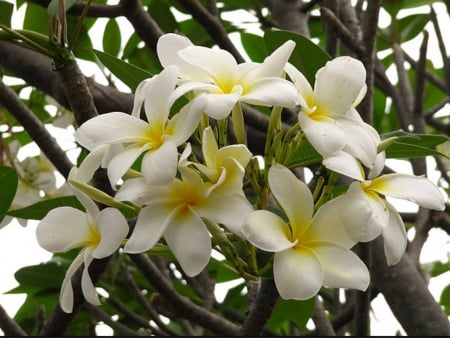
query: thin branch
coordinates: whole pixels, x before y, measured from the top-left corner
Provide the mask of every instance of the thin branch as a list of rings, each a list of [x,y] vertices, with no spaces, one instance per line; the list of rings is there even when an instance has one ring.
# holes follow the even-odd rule
[[[258,336],[262,331],[265,325],[269,319],[279,297],[279,295],[273,279],[268,279],[264,278],[261,281],[259,290],[255,300],[251,304],[249,313],[243,324],[240,332],[239,333],[240,336]]]
[[[324,307],[319,297],[316,297],[314,306],[314,310],[312,318],[316,328],[315,333],[320,336],[336,336],[336,333],[327,315]]]
[[[124,15],[129,21],[132,25],[134,29],[137,34],[154,53],[156,53],[157,42],[160,36],[164,34],[164,33],[157,23],[149,14],[143,7],[142,3],[138,0],[120,0],[120,5],[122,6]]]
[[[91,3],[86,16],[96,18],[100,17],[111,18],[115,18],[123,15],[123,9],[121,5],[109,5],[103,4]],[[67,12],[68,14],[73,15],[80,15],[86,7],[85,3],[78,2],[71,7]],[[51,0],[28,0],[28,2],[36,4],[41,6],[47,8]]]
[[[204,8],[200,2],[196,0],[177,0],[180,4],[183,7],[191,14],[193,18],[199,22],[206,30],[213,40],[217,43],[219,47],[228,51],[234,56],[238,63],[243,63],[245,60],[237,49],[233,42],[231,41],[218,16],[214,15]]]
[[[151,335],[151,332],[147,332],[147,334],[143,334],[143,332],[138,332],[130,329],[125,325],[119,322],[112,319],[110,315],[97,306],[92,305],[88,303],[85,303],[84,306],[99,319],[112,328],[116,332],[114,333],[123,336],[131,337],[136,336],[144,336]]]
[[[4,308],[0,305],[0,327],[3,331],[6,337],[7,336],[28,336],[28,335],[7,313]]]
[[[234,324],[228,321],[219,315],[193,303],[187,298],[177,293],[170,282],[166,278],[158,269],[155,264],[151,261],[149,257],[141,254],[129,254],[130,258],[136,265],[146,278],[171,305],[174,311],[184,318],[189,319],[208,329],[212,332],[223,335],[229,335],[233,336],[237,335],[239,328]]]
[[[446,48],[440,27],[437,18],[436,14],[433,7],[431,5],[430,8],[430,15],[436,35],[438,42],[439,49],[442,57],[445,77],[444,76],[447,92],[449,95],[450,93],[450,78],[449,80],[450,72],[450,66],[449,62],[450,60],[448,55],[447,54]]]
[[[369,317],[371,295],[370,294],[370,287],[365,292],[355,291],[355,302],[354,325],[354,334],[357,336],[368,336],[370,332],[370,315]],[[358,243],[357,247],[358,253],[361,259],[366,265],[369,271],[373,270],[372,269],[372,244],[369,242],[365,243]]]
[[[62,149],[60,147],[53,136],[48,131],[42,123],[27,106],[25,106],[15,92],[2,81],[0,81],[0,104],[4,106],[20,123],[55,167],[63,176],[67,178],[73,164]]]

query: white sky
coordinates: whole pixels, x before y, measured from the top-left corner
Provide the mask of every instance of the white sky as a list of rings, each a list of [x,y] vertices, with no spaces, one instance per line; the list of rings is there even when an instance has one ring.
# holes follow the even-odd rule
[[[19,285],[14,278],[14,274],[20,267],[37,264],[44,262],[51,258],[51,254],[40,247],[35,238],[36,221],[30,221],[25,228],[14,222],[0,230],[0,258],[1,262],[0,295],[0,303],[12,317],[15,314],[25,299],[25,295],[7,295],[3,293]],[[372,318],[371,335],[395,335],[397,330],[404,334],[381,295],[371,302],[377,317]],[[448,262],[450,244],[449,237],[445,232],[438,229],[430,231],[430,236],[425,244],[420,262],[427,263],[435,261]],[[430,289],[435,298],[438,299],[443,288],[450,283],[450,271],[437,278],[432,279],[430,283]],[[52,132],[58,140],[62,140],[64,149],[73,148],[73,137],[63,130],[58,128],[51,128]],[[441,23],[445,26],[443,31],[450,31],[449,19],[443,4],[436,4],[435,10]],[[96,76],[97,81],[105,83],[103,77],[95,75],[95,67],[84,61],[81,66],[87,76]],[[405,166],[406,161],[390,161],[391,168],[404,172],[412,174],[409,164]],[[399,211],[414,210],[418,207],[413,203],[401,201],[392,201]],[[22,6],[21,11],[13,15],[13,28],[21,28],[24,6]],[[408,44],[407,48],[410,55],[417,55],[420,38]],[[429,53],[436,67],[442,64],[438,54],[430,48]],[[94,45],[101,49],[101,37],[98,35],[98,41],[93,41]],[[430,45],[437,45],[435,37],[430,35]],[[30,154],[37,154],[37,148],[31,147]],[[431,180],[438,175],[430,170]],[[232,39],[238,44],[240,43],[235,34]],[[430,168],[435,167],[431,159],[428,163]],[[131,26],[124,20],[119,24]],[[100,24],[104,24],[107,20],[99,20]],[[245,27],[251,27],[250,23]]]

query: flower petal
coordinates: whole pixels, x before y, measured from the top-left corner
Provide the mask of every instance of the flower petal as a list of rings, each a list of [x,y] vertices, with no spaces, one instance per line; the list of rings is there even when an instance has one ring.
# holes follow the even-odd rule
[[[177,146],[174,138],[165,135],[163,144],[157,149],[147,151],[144,156],[142,162],[142,172],[148,184],[166,184],[172,181],[175,177],[177,169],[177,165],[178,155]]]
[[[246,86],[244,94],[242,96],[241,101],[251,104],[258,105],[270,106],[293,107],[299,102],[299,95],[295,86],[290,82],[284,79],[272,77],[270,78],[261,78]],[[279,94],[283,92],[283,96]]]
[[[79,127],[75,133],[75,138],[78,143],[90,150],[102,144],[134,142],[140,142],[147,139],[145,138],[149,128],[147,123],[140,119],[121,112],[113,112],[99,115],[85,122]]]
[[[406,231],[405,226],[401,217],[397,211],[390,203],[386,201],[386,207],[388,208],[390,217],[389,222],[387,226],[383,228],[382,234],[384,243],[384,250],[388,266],[389,265],[393,265],[398,263],[403,255],[406,249],[407,243],[407,235]]]
[[[99,298],[94,285],[88,271],[89,266],[93,259],[91,253],[88,249],[84,254],[84,266],[81,281],[81,286],[83,295],[87,302],[94,305],[101,305]]]
[[[92,256],[97,259],[107,257],[113,254],[120,246],[122,241],[128,233],[129,229],[127,221],[121,212],[116,209],[108,207],[100,211],[99,217],[96,221],[98,230],[100,231],[101,237],[100,243],[97,246],[92,252]]]
[[[288,169],[280,164],[276,164],[269,169],[268,182],[273,194],[278,202],[285,212],[289,220],[292,227],[297,227],[293,231],[298,237],[305,229],[300,228],[309,224],[312,217],[314,206],[311,192],[306,184],[302,182]]]
[[[289,76],[297,89],[298,89],[299,93],[299,105],[304,108],[309,106],[308,101],[314,97],[314,93],[312,88],[310,84],[304,75],[296,68],[291,64],[287,63],[285,67],[286,72]]]
[[[195,208],[197,214],[201,217],[205,217],[211,220],[211,221],[225,225],[229,230],[239,235],[241,234],[242,228],[245,220],[252,211],[253,213],[253,207],[245,196],[235,194],[233,195],[225,195],[212,193],[209,198],[207,205],[201,208]]]
[[[347,135],[340,125],[337,124],[335,120],[327,117],[323,117],[319,120],[315,120],[310,117],[302,110],[298,114],[299,123],[308,140],[318,153],[324,157],[328,157],[344,147],[347,141]]]
[[[154,205],[150,206],[146,206],[140,210],[135,227],[130,237],[124,247],[124,252],[129,253],[141,253],[146,251],[153,247],[160,239],[172,217],[171,214],[172,211],[162,205]]]
[[[295,245],[297,241],[293,242],[289,241],[290,235],[290,231],[288,225],[277,215],[266,210],[257,210],[250,214],[245,223],[242,229],[242,231],[247,240],[255,246],[263,250],[271,252],[279,252],[287,249]]]
[[[359,161],[354,157],[350,154],[344,151],[338,151],[333,154],[324,158],[322,163],[326,168],[338,173],[360,181],[364,181],[364,172],[362,167]]]
[[[242,88],[238,85],[233,92],[226,94],[215,94],[209,93],[203,94],[205,104],[204,111],[207,115],[217,120],[223,119],[229,115],[231,111],[234,106],[239,100],[241,96],[242,92]]]
[[[274,277],[277,289],[281,297],[285,299],[306,300],[316,295],[322,286],[324,277],[324,273],[319,258],[313,252],[303,246],[302,248],[290,249],[275,253],[273,267]]]
[[[158,58],[162,66],[166,67],[170,65],[178,65],[181,69],[185,62],[180,59],[178,52],[186,47],[193,46],[192,42],[186,37],[179,34],[171,33],[162,35],[157,42],[157,52]]]
[[[345,248],[351,248],[367,233],[368,221],[371,215],[371,210],[369,205],[365,200],[352,195],[342,195],[329,201],[322,205],[314,216],[310,226],[306,232],[303,240],[320,241],[325,241],[330,242]]]
[[[404,199],[416,203],[422,207],[430,209],[441,210],[445,210],[445,201],[442,194],[437,186],[431,181],[425,177],[396,173],[380,176],[372,180],[371,189],[385,195],[395,198]]]
[[[89,228],[87,216],[85,213],[72,207],[63,206],[50,210],[44,218],[39,223],[36,229],[36,234],[39,245],[50,252],[64,252],[74,248],[82,246],[84,242],[89,236]]]
[[[84,257],[83,252],[80,252],[73,261],[66,272],[61,288],[60,293],[59,300],[60,306],[63,311],[67,313],[71,313],[73,309],[73,303],[74,301],[72,284],[71,281],[72,277],[76,271],[83,263]]]
[[[149,145],[148,144],[140,145],[131,144],[121,152],[115,155],[108,164],[107,173],[110,182],[113,188],[122,176],[128,171],[137,159],[144,151],[148,149]]]
[[[182,108],[179,113],[175,114],[167,124],[165,132],[176,140],[176,144],[180,145],[186,142],[193,133],[197,127],[206,102],[203,95],[198,95],[195,99],[191,101]]]
[[[264,60],[260,67],[258,67],[258,71],[255,75],[258,77],[278,77],[282,75],[284,68],[290,57],[296,45],[294,41],[288,40],[281,45],[268,56]]]
[[[154,120],[157,121],[166,120],[169,115],[171,102],[170,98],[174,91],[178,78],[179,71],[177,66],[168,66],[157,75],[152,78],[151,85],[147,85],[145,88],[145,96],[144,107],[147,118],[147,122],[151,125]]]
[[[366,266],[355,253],[350,250],[326,243],[318,243],[318,245],[313,248],[315,254],[318,256],[324,272],[324,285],[331,288],[350,288],[365,291],[370,283],[370,275]]]
[[[205,267],[209,261],[212,248],[210,235],[201,219],[192,212],[187,215],[183,212],[174,217],[173,222],[169,225],[164,233],[164,237],[183,270],[188,276],[192,277],[200,273]]]
[[[360,60],[347,56],[341,56],[327,62],[325,66],[316,73],[315,91],[315,102],[318,107],[334,116],[343,114],[351,108],[356,100],[360,98],[360,93],[365,85],[366,73],[364,66]]]

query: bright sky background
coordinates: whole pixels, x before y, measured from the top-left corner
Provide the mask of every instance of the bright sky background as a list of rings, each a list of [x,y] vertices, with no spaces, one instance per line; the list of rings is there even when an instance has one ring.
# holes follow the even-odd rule
[[[30,221],[26,227],[22,227],[17,222],[13,222],[0,230],[0,302],[10,316],[14,316],[25,299],[25,295],[8,295],[4,293],[18,285],[13,275],[20,267],[37,264],[44,262],[51,258],[51,254],[40,247],[35,238],[36,221]],[[400,328],[382,296],[378,296],[372,303],[376,316],[372,320],[371,335],[395,335],[398,329],[404,335],[404,331]],[[449,258],[450,244],[449,237],[443,230],[433,229],[423,249],[421,260],[424,264],[435,261],[447,262]],[[433,296],[438,299],[443,288],[450,283],[450,271],[430,281],[430,288]],[[68,134],[66,130],[58,128],[50,128],[51,132],[61,144],[64,149],[74,149],[73,136]],[[449,19],[444,4],[440,3],[434,6],[444,31],[450,31]],[[95,76],[99,82],[106,83],[101,76],[96,75],[95,67],[88,63],[82,62],[80,67],[87,76]],[[412,174],[411,167],[404,161],[390,161],[389,164],[392,168],[401,172]],[[409,202],[390,200],[401,211],[416,210],[418,206]],[[25,6],[13,17],[13,28],[21,28]],[[408,43],[406,47],[413,57],[417,55],[420,38]],[[442,64],[438,54],[431,47],[428,54],[434,58],[435,67]],[[21,154],[22,158],[27,155],[34,155],[38,153],[37,147],[29,147],[27,151]],[[250,22],[245,25],[251,31],[257,33],[251,21],[256,22],[255,18],[247,18]],[[94,47],[101,48],[101,36],[97,35],[97,41],[93,39]],[[430,46],[438,46],[434,35],[430,35]],[[436,181],[437,173],[430,170],[429,177],[432,181]],[[120,26],[130,28],[129,23],[119,18]],[[427,159],[429,168],[434,168],[434,163],[432,159]],[[104,25],[107,20],[99,20],[98,25]],[[244,12],[239,11],[232,18],[238,17]],[[72,158],[76,158],[77,152],[71,152]],[[238,45],[239,42],[235,35],[233,39]],[[382,14],[380,20],[386,21]],[[423,7],[426,12],[427,7]]]

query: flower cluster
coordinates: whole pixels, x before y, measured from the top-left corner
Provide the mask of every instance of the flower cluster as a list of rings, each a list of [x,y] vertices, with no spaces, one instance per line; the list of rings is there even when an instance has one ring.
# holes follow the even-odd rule
[[[265,251],[273,254],[273,260],[269,260],[276,286],[282,298],[303,300],[315,296],[321,287],[366,289],[370,281],[369,270],[351,249],[359,242],[366,242],[383,235],[387,264],[397,264],[405,250],[407,239],[404,225],[396,209],[386,200],[386,196],[410,200],[426,208],[444,209],[444,199],[437,187],[425,177],[400,174],[381,175],[386,160],[380,136],[375,129],[361,119],[356,109],[366,92],[366,74],[362,62],[347,56],[333,59],[317,72],[313,89],[302,73],[289,62],[296,43],[287,40],[261,63],[247,62],[238,64],[230,53],[222,49],[197,46],[185,37],[172,33],[161,36],[156,49],[164,70],[139,84],[136,90],[133,113],[112,112],[98,116],[80,125],[75,134],[76,141],[90,152],[79,167],[72,170],[70,180],[74,193],[86,208],[86,212],[67,207],[51,210],[36,229],[39,243],[50,252],[60,252],[79,247],[81,251],[67,272],[62,288],[60,304],[65,312],[72,311],[73,298],[70,281],[75,270],[84,263],[82,289],[87,302],[98,304],[98,298],[87,269],[93,259],[106,257],[122,246],[125,253],[144,253],[158,244],[170,249],[186,276],[195,276],[207,266],[214,246],[232,261],[243,277],[256,278],[267,267],[258,267],[256,262],[236,261],[236,250],[230,238],[246,241],[251,258]],[[322,166],[328,170],[329,179],[326,185],[318,185],[312,193],[308,185],[297,177],[291,167],[292,155],[306,139],[320,155]],[[272,108],[262,166],[247,147],[243,108],[248,105]],[[95,171],[100,168],[106,169],[110,184],[117,193],[109,199],[89,185]],[[298,122],[288,130],[281,128],[281,111],[284,107],[298,112]],[[117,209],[117,205],[131,205],[138,217],[130,232],[125,216]],[[353,181],[343,194],[332,194],[333,183],[341,174]],[[110,206],[100,211],[94,200]],[[229,130],[233,131],[235,144],[226,136]]]

